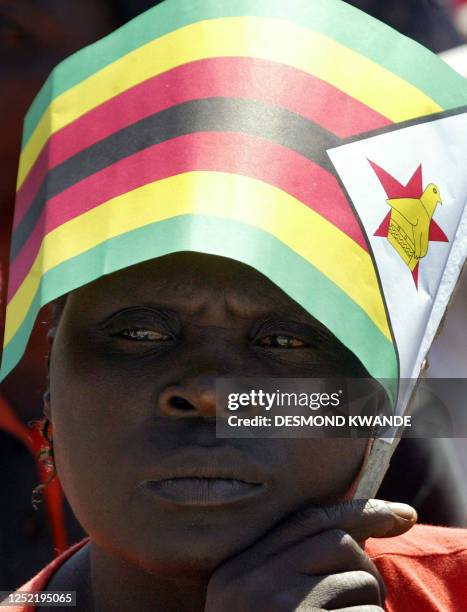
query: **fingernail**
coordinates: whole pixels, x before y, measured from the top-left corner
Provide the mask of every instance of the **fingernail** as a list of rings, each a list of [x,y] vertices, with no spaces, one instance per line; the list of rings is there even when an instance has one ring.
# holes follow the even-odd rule
[[[393,502],[387,502],[390,509],[392,513],[403,519],[415,523],[417,520],[417,513],[414,508],[406,504]]]

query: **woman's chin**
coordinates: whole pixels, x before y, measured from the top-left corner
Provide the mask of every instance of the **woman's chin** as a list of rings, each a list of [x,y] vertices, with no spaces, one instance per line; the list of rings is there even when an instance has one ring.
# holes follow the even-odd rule
[[[100,548],[103,553],[127,563],[131,563],[146,572],[169,578],[179,578],[182,574],[186,579],[211,575],[216,568],[229,558],[238,554],[254,542],[262,534],[246,532],[238,526],[230,528],[226,526],[220,531],[209,526],[194,525],[186,525],[177,529],[158,529],[136,533],[128,540],[96,535],[90,536],[94,546]]]

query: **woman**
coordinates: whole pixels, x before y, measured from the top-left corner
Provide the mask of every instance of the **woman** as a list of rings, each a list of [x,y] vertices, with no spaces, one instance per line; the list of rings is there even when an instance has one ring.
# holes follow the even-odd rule
[[[2,373],[7,374],[23,350],[34,315],[41,304],[62,296],[50,352],[50,387],[45,399],[46,430],[55,467],[79,521],[90,536],[28,584],[26,589],[76,590],[80,610],[208,610],[381,609],[385,596],[381,573],[388,584],[387,608],[447,609],[464,594],[446,558],[455,554],[465,561],[465,533],[413,528],[413,537],[360,547],[368,538],[397,536],[412,528],[417,516],[410,507],[363,500],[351,501],[373,442],[363,439],[225,439],[215,436],[216,377],[393,377],[405,372],[411,352],[400,347],[401,362],[376,267],[386,284],[385,266],[399,266],[405,274],[393,291],[426,286],[426,266],[408,268],[396,248],[383,266],[335,172],[340,163],[337,147],[367,131],[391,130],[392,121],[417,120],[440,105],[397,73],[395,64],[377,65],[372,44],[355,37],[353,54],[343,43],[342,22],[375,29],[394,43],[400,60],[409,51],[444,76],[444,70],[431,56],[350,7],[328,1],[313,3],[247,3],[236,8],[212,1],[189,7],[168,1],[60,66],[27,117],[19,176]],[[409,99],[403,105],[386,94],[394,82]],[[437,269],[429,269],[429,282],[440,282],[446,261],[441,258]],[[466,89],[460,89],[442,108],[461,106]],[[367,75],[381,77],[380,93],[369,89]],[[375,239],[389,241],[390,219]],[[278,52],[270,42],[278,35],[284,47]],[[377,165],[372,181],[385,176]],[[444,577],[433,590],[436,572]]]
[[[318,579],[311,575],[296,583],[299,565],[293,571],[291,563],[310,563],[311,570],[303,566],[304,574],[330,574],[319,603],[341,608],[354,603],[381,604],[376,570],[352,539],[335,529],[345,522],[359,540],[371,535],[400,534],[412,525],[416,517],[411,509],[381,505],[362,512],[362,504],[339,506],[341,516],[315,516],[309,509],[344,499],[359,471],[368,441],[364,439],[276,440],[218,439],[215,434],[215,380],[217,376],[299,377],[355,374],[362,368],[340,344],[279,289],[255,271],[235,262],[205,255],[179,254],[133,266],[102,279],[69,294],[53,340],[50,368],[50,388],[45,411],[53,426],[54,458],[60,478],[79,520],[92,539],[53,576],[46,590],[77,590],[80,609],[110,609],[117,605],[124,609],[149,609],[154,605],[165,610],[229,609],[224,573],[244,570],[248,559],[258,573],[256,581],[270,589],[276,573],[287,602],[297,605]],[[265,568],[265,545],[278,556],[273,568]],[[255,593],[256,604],[269,607],[267,592]],[[255,603],[247,598],[231,609],[247,609]],[[300,518],[282,521],[297,510],[304,511]],[[229,558],[235,558],[213,577],[213,572]],[[301,541],[312,530],[317,530],[317,537]],[[220,581],[206,601],[206,590]]]
[[[464,531],[419,526],[406,538],[367,544],[365,553],[358,544],[369,538],[398,536],[412,527],[417,516],[411,507],[372,500],[346,501],[360,471],[368,444],[367,439],[220,439],[215,434],[216,376],[294,377],[363,375],[361,365],[333,336],[265,277],[237,262],[212,256],[181,253],[143,263],[102,278],[69,294],[53,335],[50,366],[50,387],[45,400],[45,415],[53,427],[53,457],[60,479],[78,519],[90,536],[52,564],[28,587],[35,591],[77,591],[77,610],[150,610],[206,610],[299,609],[381,609],[387,588],[387,609],[434,609],[452,597],[461,602],[463,585],[455,580],[465,556]],[[422,583],[427,571],[444,577],[434,603],[430,582]],[[458,555],[458,563],[447,570],[448,555]]]

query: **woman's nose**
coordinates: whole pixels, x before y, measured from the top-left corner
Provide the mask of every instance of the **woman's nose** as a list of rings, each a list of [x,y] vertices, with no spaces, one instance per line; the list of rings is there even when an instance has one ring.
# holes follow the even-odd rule
[[[193,380],[185,384],[172,385],[163,390],[159,397],[159,415],[164,416],[187,418],[195,416],[202,417],[216,417],[216,395],[215,378],[210,379],[198,380]]]

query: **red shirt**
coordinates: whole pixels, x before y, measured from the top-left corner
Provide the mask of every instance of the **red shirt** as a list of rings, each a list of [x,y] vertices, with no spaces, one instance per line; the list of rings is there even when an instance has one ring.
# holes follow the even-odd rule
[[[388,593],[386,603],[386,611],[391,612],[458,612],[467,611],[467,529],[455,529],[420,525],[413,528],[406,534],[396,538],[368,540],[365,547],[367,554],[373,559],[385,582]]]
[[[385,582],[387,590],[386,608],[387,612],[460,612],[467,609],[467,529],[455,529],[420,525],[413,528],[406,534],[396,538],[384,539],[371,539],[366,542],[365,550],[376,564]],[[47,583],[58,568],[76,551],[89,541],[88,537],[69,549],[55,559],[33,578],[18,590],[25,591],[36,591],[45,590]],[[18,606],[5,608],[10,612],[34,612],[36,607]]]

